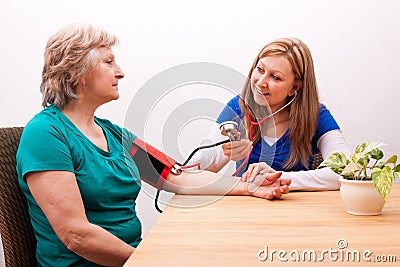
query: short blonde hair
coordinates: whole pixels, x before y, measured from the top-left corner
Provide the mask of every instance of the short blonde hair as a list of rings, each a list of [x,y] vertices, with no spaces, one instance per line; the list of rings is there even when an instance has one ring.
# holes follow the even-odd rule
[[[118,38],[102,29],[90,25],[72,24],[56,32],[48,41],[45,49],[44,58],[44,65],[42,73],[42,81],[40,87],[40,91],[42,94],[42,106],[46,107],[52,104],[61,109],[69,102],[77,99],[76,88],[81,78],[93,67],[98,63],[96,49],[100,47],[111,47],[119,43]]]

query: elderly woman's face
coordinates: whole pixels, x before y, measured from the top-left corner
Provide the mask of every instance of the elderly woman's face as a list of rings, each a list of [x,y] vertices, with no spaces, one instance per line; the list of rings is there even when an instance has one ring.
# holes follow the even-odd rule
[[[295,92],[295,77],[290,63],[287,58],[281,55],[271,55],[260,59],[253,71],[251,76],[252,90],[254,97],[254,101],[261,106],[265,106],[269,105],[272,111],[274,111],[286,104],[288,96],[292,96]]]
[[[119,98],[118,85],[119,79],[123,78],[124,74],[121,68],[117,65],[115,61],[114,54],[111,48],[101,47],[96,50],[99,61],[88,73],[85,77],[82,90],[79,91],[80,97],[84,97],[93,102],[100,105]]]

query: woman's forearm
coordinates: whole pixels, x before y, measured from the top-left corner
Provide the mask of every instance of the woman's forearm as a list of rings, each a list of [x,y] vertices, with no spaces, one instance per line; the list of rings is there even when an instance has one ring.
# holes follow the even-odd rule
[[[60,237],[68,249],[88,260],[104,266],[122,266],[133,252],[134,252],[135,248],[129,245],[104,229],[94,224],[87,223],[77,225],[74,227],[70,227],[67,233],[63,233]]]
[[[280,198],[284,194],[288,193],[289,189],[288,187],[291,183],[290,179],[280,179],[282,172],[271,173],[266,181],[257,181],[254,183],[243,182],[237,177],[227,176],[207,171],[197,171],[195,172],[184,172],[179,175],[170,174],[164,185],[165,190],[174,192],[180,194],[193,194],[200,195],[198,194],[215,195],[247,195],[267,199]]]
[[[180,194],[209,195],[248,195],[247,187],[246,183],[240,182],[240,178],[232,176],[228,176],[208,171],[201,170],[199,171],[184,171],[179,175],[170,174],[167,180],[164,185],[164,189],[168,191],[173,192]]]
[[[283,172],[282,177],[286,178],[290,178],[292,182],[290,186],[290,190],[314,191],[333,190],[338,190],[340,186],[339,178],[340,176],[335,173],[329,168],[321,168],[323,169],[311,170],[307,171],[289,172]]]
[[[322,169],[310,170],[306,171],[290,172],[284,172],[282,177],[286,177],[291,178],[292,182],[290,189],[293,190],[314,191],[319,190],[338,190],[340,186],[339,177],[341,177],[328,168],[324,168]],[[317,145],[324,159],[328,157],[335,152],[341,152],[349,156],[349,150],[346,145],[342,132],[339,130],[333,130],[324,134],[318,141]]]

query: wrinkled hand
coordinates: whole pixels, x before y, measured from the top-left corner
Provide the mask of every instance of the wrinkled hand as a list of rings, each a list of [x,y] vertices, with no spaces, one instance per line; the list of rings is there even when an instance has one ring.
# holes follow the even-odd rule
[[[222,148],[225,156],[229,157],[231,160],[236,161],[243,159],[247,156],[250,151],[252,147],[252,143],[250,140],[246,139],[242,139],[238,141],[233,141],[222,145]],[[240,136],[240,132],[238,132],[234,135],[236,135]]]
[[[243,182],[254,182],[254,181],[257,176],[257,175],[266,176],[266,181],[262,184],[267,186],[268,182],[268,173],[275,173],[276,171],[266,163],[264,162],[260,162],[258,163],[253,163],[249,165],[248,169],[244,172],[242,177],[241,180]]]
[[[251,164],[248,169],[241,178],[241,182],[244,182],[248,184],[247,189],[250,195],[257,197],[268,199],[281,198],[283,194],[287,194],[289,191],[289,186],[292,181],[288,178],[280,178],[283,172],[277,172],[271,168],[268,164],[262,162],[262,163]]]

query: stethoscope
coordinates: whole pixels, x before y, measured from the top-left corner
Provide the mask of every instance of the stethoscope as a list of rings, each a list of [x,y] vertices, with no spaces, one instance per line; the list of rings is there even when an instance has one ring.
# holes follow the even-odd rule
[[[253,121],[253,120],[250,113],[248,113],[248,120],[250,124],[249,135],[249,140],[253,142],[253,130],[254,126],[258,126],[265,122],[267,120],[275,115],[290,105],[294,101],[297,96],[297,91],[295,91],[295,93],[292,99],[286,104],[276,111],[266,116],[262,119],[259,121]],[[221,124],[220,125],[221,134],[229,136],[230,141],[235,141],[240,140],[240,136],[236,136],[235,134],[237,131],[238,126],[236,122],[232,121],[228,121]],[[232,176],[236,176],[248,162],[251,154],[252,152],[252,148],[251,148],[248,154],[241,164],[232,175]]]
[[[229,139],[213,144],[199,147],[193,150],[189,157],[185,160],[183,164],[178,163],[176,168],[180,170],[186,168],[198,167],[199,169],[199,164],[196,164],[188,166],[186,165],[196,152],[202,149],[214,147],[233,141],[240,141],[240,136],[235,134],[238,132],[238,124],[234,121],[226,121],[218,125],[222,135],[227,136]],[[276,111],[264,117],[264,118],[257,122],[252,120],[250,113],[248,115],[248,119],[250,123],[249,136],[249,141],[253,141],[253,126],[259,126],[267,120],[275,115],[290,105],[295,99],[297,95],[297,91],[295,91],[294,97],[286,104],[282,107]],[[236,176],[239,172],[247,163],[250,157],[252,150],[251,148],[246,158],[232,175],[232,176]]]
[[[249,140],[252,141],[253,141],[253,128],[254,126],[258,126],[265,122],[267,120],[275,115],[287,107],[294,101],[297,96],[297,91],[295,91],[295,93],[292,99],[286,104],[276,111],[264,117],[264,118],[257,122],[253,121],[249,112],[248,115],[248,120],[250,124],[249,135]]]
[[[180,163],[175,164],[171,172],[175,174],[180,174],[183,168],[184,169],[196,167],[200,170],[200,164],[198,163],[188,166],[187,164],[197,151],[204,149],[218,146],[229,142],[236,141],[240,141],[240,135],[235,135],[238,131],[238,124],[233,121],[226,121],[218,125],[222,135],[229,137],[229,139],[225,140],[209,145],[202,146],[198,147],[192,151],[188,158],[182,164]],[[294,97],[286,104],[282,107],[273,113],[266,116],[258,122],[253,121],[249,112],[248,119],[250,123],[249,136],[249,140],[253,142],[253,127],[258,126],[284,109],[290,105],[295,99],[297,95],[297,91],[295,91]],[[236,176],[244,166],[246,166],[249,160],[252,150],[251,148],[248,154],[245,159],[232,175],[232,176]],[[158,199],[160,191],[158,189],[155,199],[155,206],[158,211],[161,212],[163,211],[158,207]]]

